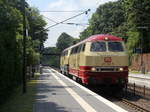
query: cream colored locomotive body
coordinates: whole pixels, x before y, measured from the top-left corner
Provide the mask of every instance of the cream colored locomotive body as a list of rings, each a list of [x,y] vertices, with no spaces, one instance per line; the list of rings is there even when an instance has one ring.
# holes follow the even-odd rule
[[[80,80],[82,83],[87,84],[103,84],[107,83],[114,84],[118,84],[124,85],[128,80],[128,57],[124,43],[120,38],[109,35],[95,35],[83,41],[64,50],[62,54],[60,64],[62,73],[71,76],[78,81]],[[109,47],[112,43],[112,45],[118,44],[123,48],[114,48],[122,51],[113,51],[111,47],[110,49]],[[95,49],[97,50],[96,45],[100,45],[99,44],[101,45],[97,51],[95,51]],[[102,51],[98,50],[102,48],[100,47],[104,47]]]

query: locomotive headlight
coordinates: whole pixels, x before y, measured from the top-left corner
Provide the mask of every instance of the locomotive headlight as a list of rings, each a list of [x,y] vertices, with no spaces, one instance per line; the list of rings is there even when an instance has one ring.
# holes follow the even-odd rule
[[[104,40],[107,41],[110,39],[107,37],[105,37]]]
[[[93,67],[92,66],[91,71],[96,71],[96,69],[97,68]]]
[[[121,66],[121,68],[119,68],[119,71],[123,71],[124,70]]]

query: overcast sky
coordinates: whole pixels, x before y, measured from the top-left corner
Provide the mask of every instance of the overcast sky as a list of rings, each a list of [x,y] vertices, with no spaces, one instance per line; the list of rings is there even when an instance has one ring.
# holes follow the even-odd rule
[[[74,11],[83,10],[91,9],[91,10],[87,15],[85,14],[79,16],[75,18],[68,21],[66,22],[71,23],[83,23],[87,24],[89,19],[91,18],[91,16],[95,11],[97,7],[101,4],[103,4],[109,1],[117,1],[115,0],[26,0],[30,5],[31,6],[38,8],[41,11]],[[44,47],[50,47],[55,46],[58,38],[61,34],[63,32],[65,32],[74,37],[78,38],[80,33],[81,32],[88,26],[86,25],[74,25],[60,24],[54,27],[50,28],[48,33],[49,35],[47,40],[44,45],[46,46]],[[42,15],[44,15],[44,17],[47,17],[56,22],[60,22],[71,17],[80,13],[82,12],[41,12]],[[51,25],[55,24],[55,23],[51,21],[46,18],[44,18],[47,22],[48,23],[47,27],[51,26]]]

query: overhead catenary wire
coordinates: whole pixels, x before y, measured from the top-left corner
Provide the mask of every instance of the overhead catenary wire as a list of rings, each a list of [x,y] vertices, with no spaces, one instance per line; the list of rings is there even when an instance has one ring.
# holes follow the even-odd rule
[[[62,21],[50,26],[45,29],[35,33],[39,33],[44,31],[47,30],[48,30],[48,29],[63,23],[69,20],[77,17],[83,14],[89,14],[87,13],[91,10],[89,9],[85,11],[76,15]]]
[[[87,12],[91,10],[89,9],[81,13],[71,17],[60,22],[55,24],[48,27],[47,29],[51,28],[57,25],[65,22],[76,17],[81,15],[85,13],[85,14],[89,13]]]
[[[43,17],[47,19],[52,22],[57,23],[59,22],[54,21],[56,20],[50,19],[50,18],[43,15]]]
[[[51,11],[53,10],[49,11],[39,11],[42,12],[50,12],[54,13],[52,12],[57,13],[55,12],[62,13],[66,13],[70,12],[68,13],[77,12],[84,12],[86,10],[69,10],[71,11],[67,10],[69,11],[65,10],[67,11],[61,11],[57,10],[53,11],[55,10]]]
[[[61,23],[61,24],[74,25],[83,25],[81,26],[90,25],[87,23],[72,23],[68,22],[70,23]],[[43,15],[43,17],[50,21],[56,23],[60,23],[55,21],[56,20],[50,19],[50,18]]]
[[[63,24],[72,25],[76,25],[79,26],[77,25],[85,26],[90,24],[87,23],[61,23]]]

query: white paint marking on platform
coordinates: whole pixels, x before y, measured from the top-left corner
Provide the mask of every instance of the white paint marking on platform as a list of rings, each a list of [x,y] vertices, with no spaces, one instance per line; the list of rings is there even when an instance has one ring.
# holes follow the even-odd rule
[[[96,110],[91,106],[83,99],[74,91],[70,88],[65,88],[70,94],[81,106],[86,112],[96,112]],[[60,84],[67,87],[68,85],[65,83],[58,77],[53,73],[51,71],[51,73],[57,80]]]
[[[111,108],[115,110],[117,112],[128,112],[128,111],[123,109],[123,108],[120,107],[108,100],[104,98],[90,90],[81,85],[74,81],[65,76],[57,71],[51,68],[50,67],[51,70],[57,72],[57,74],[61,75],[63,77],[71,82],[85,91],[90,94],[97,99],[107,105]]]

